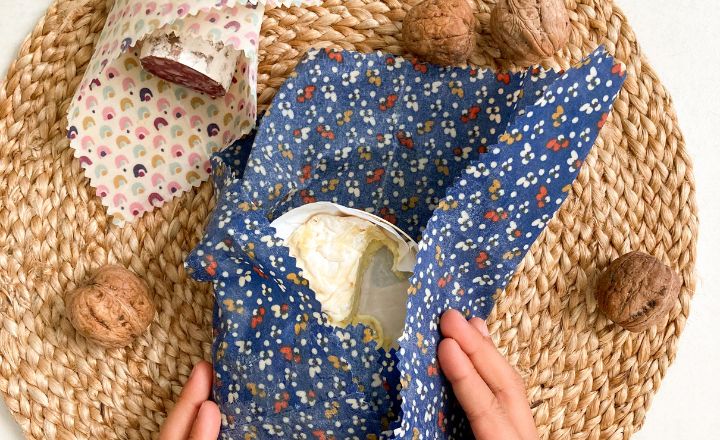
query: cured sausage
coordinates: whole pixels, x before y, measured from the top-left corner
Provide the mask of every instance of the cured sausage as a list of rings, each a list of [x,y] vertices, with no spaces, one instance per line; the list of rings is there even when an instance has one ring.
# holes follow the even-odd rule
[[[185,35],[181,36],[160,31],[149,35],[143,42],[140,54],[140,58],[143,68],[149,72],[165,80],[200,92],[214,98],[220,97],[226,94],[231,83],[240,53],[233,48],[220,43],[212,42],[198,37]]]

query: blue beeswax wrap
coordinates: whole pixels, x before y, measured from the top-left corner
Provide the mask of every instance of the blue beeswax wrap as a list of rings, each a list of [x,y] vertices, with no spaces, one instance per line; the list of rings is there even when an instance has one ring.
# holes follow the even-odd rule
[[[198,280],[213,281],[216,293],[214,358],[216,380],[214,396],[223,411],[223,438],[371,439],[376,438],[467,438],[470,432],[465,418],[437,367],[438,321],[443,311],[453,307],[473,316],[486,317],[492,308],[494,295],[503,288],[532,244],[565,199],[581,165],[606,120],[624,80],[624,67],[599,49],[567,73],[534,69],[514,75],[486,70],[432,67],[389,55],[323,51],[310,53],[281,89],[253,139],[243,141],[213,158],[218,201],[202,242],[189,257],[188,266]],[[418,264],[412,278],[405,329],[398,351],[385,352],[374,345],[370,329],[359,326],[339,330],[328,325],[319,305],[287,250],[275,236],[269,222],[291,209],[315,201],[328,201],[372,212],[392,222],[419,240]]]

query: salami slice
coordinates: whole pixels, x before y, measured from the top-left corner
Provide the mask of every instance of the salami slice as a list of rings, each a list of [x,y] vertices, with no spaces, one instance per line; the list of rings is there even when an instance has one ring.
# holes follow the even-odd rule
[[[172,33],[166,33],[161,31],[150,35],[143,41],[140,57],[143,68],[149,72],[167,81],[189,88],[216,98],[226,94],[233,78],[240,52],[228,46],[192,36],[178,36]]]

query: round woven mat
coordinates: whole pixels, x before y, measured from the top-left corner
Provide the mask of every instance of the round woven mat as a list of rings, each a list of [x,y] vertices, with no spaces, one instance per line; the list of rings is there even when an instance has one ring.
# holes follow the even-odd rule
[[[24,43],[0,91],[0,388],[12,413],[29,438],[152,438],[175,400],[194,363],[210,356],[212,294],[209,287],[192,282],[183,270],[183,258],[199,238],[214,201],[210,183],[123,228],[112,226],[72,153],[65,135],[65,113],[112,3],[104,0],[57,0]],[[567,0],[573,27],[570,46],[548,65],[566,67],[601,43],[627,65],[627,80],[611,117],[572,190],[572,195],[524,260],[490,317],[490,330],[500,348],[524,375],[541,439],[627,438],[641,427],[652,398],[676,353],[678,339],[687,319],[693,288],[697,222],[692,169],[668,94],[645,59],[621,11],[608,0]],[[261,48],[260,101],[265,106],[308,47],[331,46],[367,51],[379,49],[402,54],[398,38],[401,20],[412,2],[361,0],[329,0],[321,7],[268,10],[263,28]],[[128,349],[103,350],[76,334],[64,315],[63,295],[97,267],[110,262],[124,264],[146,279],[154,292],[158,313],[149,331]],[[638,335],[622,331],[599,313],[592,293],[598,274],[612,258],[632,249],[646,251],[669,263],[684,279],[682,294],[672,311],[669,323]],[[480,66],[505,67],[486,30],[493,1],[477,1],[479,44],[471,62]]]

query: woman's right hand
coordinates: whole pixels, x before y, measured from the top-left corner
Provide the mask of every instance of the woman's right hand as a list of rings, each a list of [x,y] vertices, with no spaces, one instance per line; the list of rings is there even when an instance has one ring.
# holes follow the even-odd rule
[[[440,326],[444,338],[438,347],[438,359],[443,372],[450,382],[456,397],[466,413],[476,439],[481,440],[538,440],[537,432],[527,400],[524,383],[519,375],[498,351],[489,335],[488,329],[483,319],[473,318],[468,322],[460,312],[451,309],[442,316]]]

